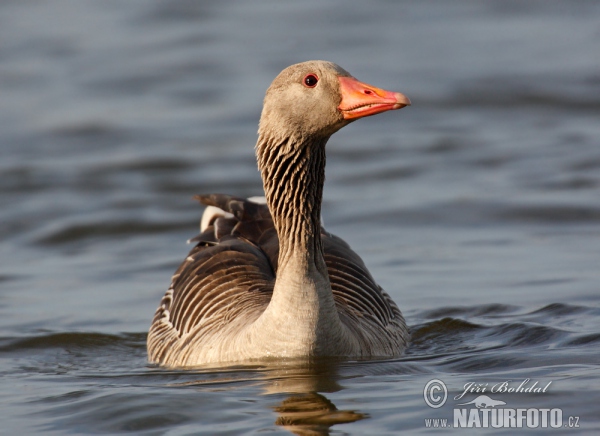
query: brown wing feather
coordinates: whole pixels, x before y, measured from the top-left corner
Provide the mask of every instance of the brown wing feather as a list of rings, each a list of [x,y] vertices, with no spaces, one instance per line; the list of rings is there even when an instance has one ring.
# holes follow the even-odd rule
[[[359,338],[364,346],[370,347],[374,350],[387,349],[391,338],[393,343],[407,345],[409,339],[404,318],[397,306],[389,296],[374,280],[361,259],[343,240],[329,233],[323,233],[324,258],[326,263],[334,297],[342,322]]]

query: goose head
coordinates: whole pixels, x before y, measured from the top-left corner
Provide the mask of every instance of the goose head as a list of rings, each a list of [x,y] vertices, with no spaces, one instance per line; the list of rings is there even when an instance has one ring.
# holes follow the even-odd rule
[[[399,109],[411,104],[409,98],[400,93],[387,91],[359,81],[338,65],[325,61],[309,61],[290,66],[282,71],[271,84],[266,93],[259,128],[259,136],[281,139],[289,138],[294,142],[303,142],[328,138],[339,129],[357,119],[387,111]]]

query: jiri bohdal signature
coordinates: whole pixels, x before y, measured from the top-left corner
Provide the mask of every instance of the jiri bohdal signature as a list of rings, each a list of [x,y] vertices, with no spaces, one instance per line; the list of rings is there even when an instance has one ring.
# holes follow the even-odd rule
[[[546,385],[542,387],[538,380],[530,384],[531,379],[527,378],[520,382],[513,382],[512,380],[508,380],[494,384],[490,387],[489,383],[483,383],[469,382],[464,385],[462,393],[454,397],[454,400],[459,400],[469,393],[474,393],[479,394],[488,392],[493,393],[545,393],[552,383],[550,380]]]

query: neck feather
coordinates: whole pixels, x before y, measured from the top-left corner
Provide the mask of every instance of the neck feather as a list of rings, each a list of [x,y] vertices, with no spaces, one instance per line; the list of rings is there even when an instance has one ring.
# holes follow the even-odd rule
[[[268,205],[271,212],[280,242],[279,267],[283,266],[292,258],[300,256],[309,264],[316,265],[319,270],[324,266],[320,230],[320,219],[323,187],[325,178],[325,144],[329,138],[304,140],[295,140],[289,137],[277,140],[265,138],[261,136],[257,144],[257,155]]]
[[[346,331],[339,318],[322,249],[320,217],[325,164],[325,145],[329,137],[304,141],[287,138],[277,140],[260,135],[257,145],[257,155],[267,200],[279,238],[279,258],[272,298],[267,308],[252,326],[249,334],[255,336],[256,343],[263,342],[268,352],[277,355],[348,355],[350,344]]]

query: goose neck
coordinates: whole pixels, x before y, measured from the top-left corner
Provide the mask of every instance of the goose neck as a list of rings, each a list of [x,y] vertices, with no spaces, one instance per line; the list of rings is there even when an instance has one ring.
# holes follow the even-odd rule
[[[322,272],[326,272],[324,265],[320,232],[321,228],[320,218],[323,188],[325,177],[325,146],[328,138],[315,140],[295,140],[287,138],[279,141],[259,140],[257,147],[258,161],[268,205],[278,234],[280,247],[279,262],[280,269],[290,262],[305,263],[307,267],[314,265]]]

